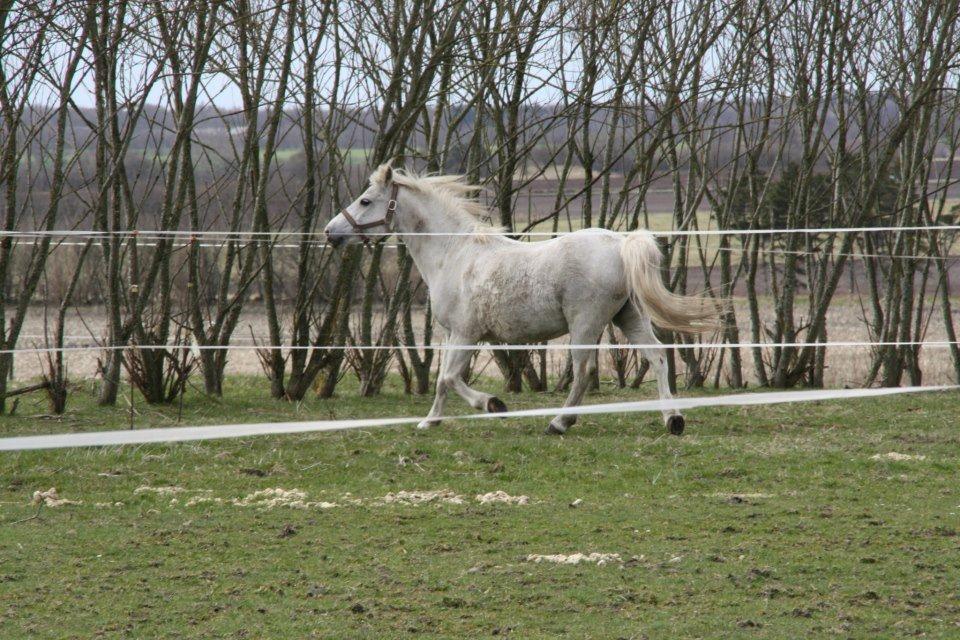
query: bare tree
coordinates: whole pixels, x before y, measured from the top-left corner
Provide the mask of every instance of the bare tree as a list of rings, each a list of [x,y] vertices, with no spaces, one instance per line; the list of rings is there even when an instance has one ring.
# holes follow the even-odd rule
[[[30,304],[42,276],[51,250],[52,232],[58,225],[61,200],[67,176],[76,158],[67,156],[65,140],[75,81],[91,29],[90,21],[85,18],[82,5],[70,4],[58,18],[37,5],[20,6],[13,12],[13,2],[6,2],[0,9],[0,115],[3,123],[0,132],[0,181],[4,189],[0,205],[4,233],[0,239],[0,325],[0,411],[4,410],[8,378],[13,362],[11,350],[15,348]],[[29,242],[29,253],[22,266],[16,264],[14,254],[17,244],[13,235],[26,220],[45,233]],[[25,190],[21,181],[22,171],[32,178],[38,172],[46,177],[47,198],[41,200],[34,195],[34,180],[29,179]],[[54,132],[52,139],[44,139],[43,130],[48,121],[53,122]],[[38,95],[46,95],[47,106],[30,102]],[[41,169],[35,169],[32,153],[36,149],[41,150],[38,159]],[[14,303],[10,312],[5,305],[9,299]]]

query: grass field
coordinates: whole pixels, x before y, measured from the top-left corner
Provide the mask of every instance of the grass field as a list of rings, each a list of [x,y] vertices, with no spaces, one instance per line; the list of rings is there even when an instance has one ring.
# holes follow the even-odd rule
[[[545,419],[474,423],[452,421],[428,433],[406,428],[119,448],[0,454],[0,635],[4,638],[280,638],[509,637],[634,638],[741,637],[746,638],[960,636],[960,485],[958,479],[960,394],[953,392],[872,400],[745,408],[701,409],[689,413],[687,436],[666,437],[659,415],[590,416],[563,438],[542,436]],[[347,383],[338,399],[291,405],[270,400],[261,379],[233,379],[222,402],[188,394],[183,407],[183,424],[424,414],[430,399],[405,397],[394,385],[382,397],[358,400]],[[88,394],[76,393],[63,420],[47,419],[39,399],[21,401],[17,416],[0,419],[3,435],[127,427],[128,412],[95,408]],[[175,425],[177,408],[147,408],[138,402],[135,427]],[[558,564],[530,559],[531,554],[617,554],[604,563]],[[559,394],[503,396],[511,408],[558,405]],[[51,487],[74,504],[37,509],[30,496]],[[268,507],[258,490],[300,490],[293,505]],[[474,496],[496,491],[530,498],[527,504],[481,504]],[[602,387],[588,402],[634,399],[649,393]]]

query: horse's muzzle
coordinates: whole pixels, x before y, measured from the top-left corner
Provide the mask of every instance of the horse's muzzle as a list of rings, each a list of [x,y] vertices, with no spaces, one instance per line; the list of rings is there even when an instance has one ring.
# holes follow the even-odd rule
[[[347,239],[347,235],[335,233],[333,233],[329,230],[326,230],[325,233],[327,243],[335,249],[340,247]]]

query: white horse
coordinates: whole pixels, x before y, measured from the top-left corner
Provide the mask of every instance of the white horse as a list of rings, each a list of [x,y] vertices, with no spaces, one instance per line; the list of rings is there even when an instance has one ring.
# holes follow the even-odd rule
[[[402,238],[428,287],[434,316],[447,332],[447,344],[467,348],[447,350],[442,360],[433,407],[418,427],[427,428],[440,422],[448,389],[453,389],[474,408],[493,413],[506,412],[506,406],[498,397],[470,388],[462,377],[475,347],[481,341],[510,344],[526,344],[553,339],[569,333],[572,345],[595,345],[610,321],[620,328],[632,344],[652,345],[641,349],[656,376],[661,400],[671,398],[664,350],[660,347],[650,321],[663,328],[696,334],[712,327],[715,311],[701,299],[674,295],[661,282],[659,248],[650,232],[638,231],[624,237],[604,229],[587,229],[542,242],[520,242],[506,237],[497,229],[478,222],[484,207],[470,197],[478,188],[463,183],[459,176],[417,176],[384,164],[371,175],[369,189],[326,225],[325,235],[333,246],[348,242],[376,240],[394,234]],[[564,407],[580,405],[597,365],[595,348],[572,348],[573,380]],[[546,433],[563,434],[577,419],[576,415],[564,414],[552,418]],[[679,436],[684,430],[684,418],[677,409],[662,412],[669,431]]]

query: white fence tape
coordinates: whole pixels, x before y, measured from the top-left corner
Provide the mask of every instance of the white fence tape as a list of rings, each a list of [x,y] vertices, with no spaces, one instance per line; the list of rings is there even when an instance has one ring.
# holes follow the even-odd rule
[[[812,255],[821,256],[827,254],[836,258],[841,257],[856,259],[864,259],[868,258],[883,259],[923,260],[941,260],[945,261],[960,259],[960,255],[955,254],[935,255],[916,254],[850,253],[835,251],[826,252],[821,250],[791,250],[776,248],[755,249],[736,247],[712,247],[711,250],[745,254],[755,250],[760,253],[767,255],[792,255],[803,256]],[[215,242],[185,242],[179,241],[168,243],[167,248],[176,250],[192,247],[207,249],[222,249],[229,243],[239,241],[232,239],[228,239]],[[269,249],[301,249],[303,245],[309,245],[319,249],[325,249],[331,245],[322,240],[303,240],[298,243],[273,243]],[[88,242],[70,241],[57,241],[56,247],[86,246]],[[159,242],[153,241],[144,242],[139,240],[138,247],[150,248],[159,246]],[[394,243],[384,243],[383,249],[397,250],[402,245]],[[93,247],[101,247],[96,242]],[[14,247],[25,246],[15,244]]]
[[[856,259],[874,258],[879,259],[929,260],[941,260],[945,261],[960,259],[960,255],[955,254],[937,255],[912,254],[852,253],[833,251],[827,252],[819,250],[791,250],[775,248],[756,249],[757,252],[768,255],[795,255],[799,256],[814,255],[820,256],[826,254],[835,257],[842,257]],[[169,243],[168,248],[176,250],[187,248],[193,246],[204,249],[222,249],[230,242],[238,242],[228,239],[217,242],[202,242],[194,243],[181,241]],[[273,243],[269,249],[301,249],[303,244],[309,245],[319,249],[325,249],[331,245],[321,240],[306,240],[299,243]],[[737,247],[716,247],[708,250],[722,251],[732,253],[749,253],[754,249]],[[86,246],[87,242],[69,241],[57,241],[56,247]],[[138,247],[148,248],[160,246],[155,240],[147,242],[138,242]],[[395,250],[403,245],[392,243],[384,243],[383,249]],[[102,246],[94,243],[94,247]],[[13,245],[16,247],[25,245]]]
[[[177,351],[189,350],[193,352],[231,350],[248,351],[252,350],[317,351],[345,350],[352,351],[387,351],[413,348],[440,351],[508,351],[512,350],[545,351],[620,349],[715,349],[734,348],[875,347],[892,347],[911,346],[933,348],[944,348],[953,345],[960,345],[960,341],[936,340],[908,340],[904,341],[853,341],[797,342],[679,343],[570,344],[560,343],[536,344],[486,344],[464,345],[437,344],[357,345],[267,345],[247,344],[209,345],[187,344],[149,345],[66,345],[62,347],[19,347],[12,349],[0,349],[0,355],[23,353],[44,353],[90,351],[162,350]]]
[[[137,237],[146,239],[169,238],[234,238],[238,239],[290,237],[326,237],[323,231],[277,231],[151,230],[113,230],[107,231],[85,230],[0,230],[0,237],[35,239],[47,237],[58,238],[89,238],[102,239],[112,237]],[[646,230],[656,236],[668,237],[685,236],[710,236],[785,235],[798,234],[809,235],[853,233],[900,232],[951,232],[960,231],[960,225],[922,225],[914,226],[834,227],[775,229],[697,229],[675,230]],[[367,237],[414,236],[443,237],[461,237],[483,235],[507,235],[513,237],[555,237],[573,234],[578,231],[519,231],[504,233],[497,231],[471,232],[368,232],[342,235],[363,235]],[[604,233],[629,234],[633,231],[603,229]]]
[[[12,437],[0,439],[0,451],[12,451],[99,446],[112,446],[178,442],[272,435],[338,431],[415,424],[423,417],[396,417],[360,419],[295,422],[261,423],[143,429]],[[561,414],[581,415],[642,412],[728,406],[752,406],[785,403],[875,397],[900,394],[960,389],[957,385],[860,389],[818,390],[765,392],[711,396],[609,403],[565,408],[542,408],[514,411],[498,414],[472,414],[446,417],[445,420],[479,420],[551,416]]]

